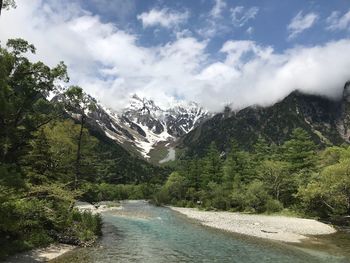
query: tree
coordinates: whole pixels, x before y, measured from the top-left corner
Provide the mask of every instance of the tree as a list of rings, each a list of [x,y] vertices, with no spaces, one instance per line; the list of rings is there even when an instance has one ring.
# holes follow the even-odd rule
[[[40,62],[32,62],[23,55],[28,52],[35,53],[35,47],[22,39],[8,40],[6,48],[0,47],[0,260],[10,252],[17,252],[21,250],[46,245],[54,240],[58,241],[60,236],[66,236],[78,242],[87,238],[93,238],[98,228],[99,217],[86,214],[81,214],[73,209],[76,192],[68,190],[57,173],[58,155],[53,151],[52,142],[47,130],[62,113],[60,105],[49,102],[46,98],[52,92],[58,91],[56,81],[67,81],[66,66],[62,63],[53,69]],[[61,142],[67,139],[63,135],[58,143],[60,149],[64,146]]]
[[[208,185],[208,190],[203,194],[205,195],[201,197],[204,202],[205,207],[210,208],[214,208],[222,210],[225,210],[229,209],[231,205],[229,196],[230,192],[226,189],[225,190],[222,184],[218,184],[214,182],[210,182]]]
[[[349,159],[350,159],[350,148],[347,146],[343,147],[333,146],[327,148],[323,151],[321,153],[319,158],[318,163],[321,168],[338,163],[342,160]]]
[[[260,181],[255,180],[247,186],[247,188],[244,197],[245,204],[247,208],[253,209],[254,212],[256,212],[260,213],[265,211],[266,209],[266,204],[270,199],[271,198],[268,194],[264,184]]]
[[[81,176],[81,152],[83,133],[84,126],[87,118],[87,112],[93,110],[95,107],[95,102],[85,94],[81,88],[77,86],[72,86],[66,91],[64,95],[65,95],[66,99],[65,98],[66,109],[71,112],[72,115],[76,115],[80,122],[80,128],[78,137],[77,141],[78,145],[76,153],[75,172],[74,188],[77,189],[78,185],[78,181]]]
[[[263,161],[263,160],[271,158],[271,150],[265,139],[261,137],[259,137],[257,141],[254,145],[254,152],[255,156],[254,156],[256,161],[259,162]]]
[[[52,173],[64,183],[73,185],[75,182],[75,176],[76,154],[78,147],[78,137],[80,133],[81,125],[77,125],[71,120],[66,120],[62,121],[57,121],[45,126],[44,129],[45,135],[50,145],[50,152],[53,164]],[[82,132],[81,141],[81,165],[80,169],[82,173],[80,180],[91,177],[91,181],[97,177],[97,168],[94,161],[98,159],[95,153],[95,148],[97,145],[97,141],[94,137],[90,136],[88,131],[84,128]]]
[[[212,142],[203,161],[203,179],[202,183],[204,188],[208,185],[209,182],[221,183],[222,181],[222,162],[219,151],[218,150],[215,144],[215,142]]]
[[[187,178],[188,178],[191,187],[193,187],[197,192],[200,188],[201,183],[202,177],[201,179],[202,171],[202,162],[200,159],[196,158],[192,160],[191,159],[189,166],[189,173]]]
[[[294,173],[303,169],[311,169],[315,167],[316,161],[315,163],[316,153],[316,146],[307,132],[300,128],[296,128],[291,135],[291,139],[283,144],[283,154],[284,160],[291,163],[291,169]]]
[[[239,149],[237,142],[233,139],[231,142],[231,148],[229,154],[228,154],[223,166],[223,180],[226,186],[230,189],[234,184],[238,188],[242,183],[250,180],[250,176],[249,171],[250,167],[249,162],[249,154]]]
[[[308,212],[315,213],[315,212],[322,216],[339,215],[350,215],[350,159],[346,159],[338,163],[326,167],[319,173],[315,174],[308,185],[299,189],[298,195],[302,200],[304,205]]]
[[[14,0],[0,0],[0,16],[1,14],[1,10],[3,9],[16,8],[16,4]]]
[[[20,39],[12,39],[7,42],[7,49],[0,47],[0,162],[8,163],[18,161],[28,150],[28,144],[34,132],[42,126],[51,121],[57,117],[57,107],[46,100],[46,96],[57,89],[55,82],[58,80],[68,81],[66,66],[62,63],[52,69],[41,62],[32,63],[23,55],[28,52],[35,53],[35,47],[24,40]]]
[[[170,198],[178,201],[183,199],[185,197],[186,191],[188,184],[188,182],[185,177],[181,176],[178,172],[175,172],[171,173],[167,181],[164,186],[164,187],[168,193]]]
[[[43,128],[36,132],[36,137],[32,140],[31,145],[31,149],[27,155],[24,158],[23,162],[25,166],[28,179],[29,183],[36,185],[45,183],[52,175],[54,164],[51,152],[50,151],[50,145]]]
[[[287,203],[292,195],[295,189],[295,182],[293,182],[291,176],[290,178],[289,164],[281,161],[276,161],[266,160],[262,162],[259,168],[259,178],[264,184],[269,193],[277,200],[280,201],[283,199],[284,203]]]

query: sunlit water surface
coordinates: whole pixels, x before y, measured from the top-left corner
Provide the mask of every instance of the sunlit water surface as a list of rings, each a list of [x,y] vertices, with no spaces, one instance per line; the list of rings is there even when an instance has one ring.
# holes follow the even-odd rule
[[[311,249],[300,249],[290,245],[264,241],[258,239],[250,238],[204,227],[167,208],[155,207],[144,201],[131,201],[123,203],[124,210],[103,214],[104,223],[103,236],[98,246],[91,248],[78,249],[54,261],[58,263],[67,262],[97,262],[101,263],[110,262],[149,262],[153,263],[162,262],[278,262],[350,262],[344,255],[336,255]]]

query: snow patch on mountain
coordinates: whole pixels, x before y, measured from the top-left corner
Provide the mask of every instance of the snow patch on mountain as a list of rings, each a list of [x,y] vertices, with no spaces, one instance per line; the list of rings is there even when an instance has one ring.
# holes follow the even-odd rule
[[[175,141],[179,137],[189,132],[205,119],[209,117],[209,113],[194,102],[177,102],[171,108],[163,109],[157,105],[153,100],[138,97],[137,95],[133,95],[130,99],[129,105],[122,110],[121,112],[117,113],[109,109],[103,108],[106,114],[110,116],[111,121],[110,126],[116,131],[123,129],[122,133],[117,133],[110,130],[107,125],[102,126],[107,136],[121,143],[128,143],[135,146],[138,152],[145,158],[150,158],[149,153],[158,143]],[[130,136],[126,136],[125,132],[129,133]]]
[[[129,105],[119,112],[117,112],[105,107],[99,103],[93,98],[89,96],[95,105],[94,109],[86,112],[89,125],[100,131],[109,138],[124,146],[128,149],[138,153],[146,159],[150,158],[149,152],[160,142],[170,142],[164,144],[170,147],[169,143],[186,134],[210,116],[209,113],[194,102],[177,102],[170,108],[164,109],[155,104],[153,100],[138,97],[137,95],[133,95],[130,99]],[[56,97],[56,100],[60,100],[60,97]]]

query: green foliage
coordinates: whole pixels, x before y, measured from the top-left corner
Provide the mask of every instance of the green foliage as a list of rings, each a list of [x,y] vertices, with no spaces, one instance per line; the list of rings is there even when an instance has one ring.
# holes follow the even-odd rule
[[[292,195],[296,190],[295,182],[291,176],[289,164],[290,163],[279,161],[264,160],[258,168],[258,172],[259,178],[266,186],[267,191],[271,196],[277,200],[281,201],[285,204],[289,204]]]
[[[245,182],[251,180],[252,176],[250,164],[250,155],[246,152],[239,149],[238,145],[235,141],[231,141],[231,149],[224,163],[223,169],[224,173],[224,181],[226,185],[231,189],[232,185],[238,186]]]
[[[35,53],[35,47],[22,39],[9,40],[6,47],[0,47],[0,260],[8,254],[43,245],[55,241],[79,245],[91,244],[101,232],[101,220],[99,216],[79,212],[74,209],[74,203],[77,198],[91,201],[150,198],[159,187],[157,185],[165,181],[164,171],[170,170],[153,166],[132,156],[119,146],[103,137],[98,137],[98,134],[90,134],[86,112],[94,109],[94,101],[86,95],[80,87],[73,86],[64,91],[55,85],[58,81],[68,81],[66,67],[62,62],[52,69],[41,62],[33,62],[26,57],[26,53]],[[50,102],[45,98],[52,93],[60,93],[63,99]],[[67,118],[70,115],[78,117],[76,122]]]
[[[297,127],[291,134],[290,140],[281,145],[268,145],[264,139],[258,138],[252,152],[243,151],[236,142],[232,140],[230,149],[225,157],[218,151],[214,144],[210,145],[206,155],[202,158],[184,159],[178,162],[177,172],[172,173],[165,185],[158,191],[155,197],[157,203],[169,203],[174,205],[191,206],[198,206],[205,209],[213,209],[262,213],[277,213],[297,215],[304,214],[312,216],[326,217],[344,215],[350,215],[350,147],[346,146],[326,148],[324,151],[316,152],[316,147],[306,132]]]
[[[64,94],[65,99],[64,102],[65,109],[73,114],[77,114],[80,122],[80,128],[78,133],[76,154],[74,166],[74,171],[75,169],[74,176],[75,174],[74,181],[74,188],[77,189],[79,182],[82,178],[81,177],[83,173],[82,168],[82,147],[84,146],[83,141],[83,136],[85,123],[87,118],[86,111],[90,111],[95,108],[95,104],[93,100],[89,99],[87,95],[83,92],[82,88],[76,86],[72,86],[66,90]]]
[[[258,162],[268,159],[266,158],[271,158],[271,156],[272,150],[265,139],[261,137],[259,137],[257,141],[254,145],[254,150],[255,158]]]
[[[220,153],[219,153],[215,143],[211,143],[211,144],[208,150],[207,154],[203,160],[203,173],[202,171],[203,182],[202,187],[204,187],[210,182],[212,182],[221,183],[223,174],[222,173],[222,161],[220,157]]]
[[[60,80],[66,80],[66,74],[65,67],[62,63],[52,69],[40,62],[32,63],[22,55],[27,52],[35,52],[35,47],[20,39],[8,40],[7,49],[0,47],[0,85],[0,121],[0,162],[8,163],[18,161],[27,151],[29,146],[29,142],[36,130],[50,121],[57,115],[57,111],[56,107],[45,100],[45,96],[52,92],[56,91],[55,81]]]
[[[102,223],[102,219],[100,215],[94,215],[89,212],[80,212],[76,210],[73,210],[67,219],[67,226],[70,226],[63,231],[63,235],[69,236],[69,238],[77,243],[77,245],[83,245],[87,242],[95,241],[97,237],[102,234],[101,231]]]
[[[225,210],[229,209],[231,204],[231,201],[228,197],[229,193],[226,189],[225,190],[223,185],[215,183],[216,182],[210,182],[208,185],[208,189],[203,195],[201,199],[202,199],[205,207],[214,209]]]
[[[264,184],[260,181],[255,180],[248,185],[246,190],[244,194],[245,207],[247,211],[252,212],[256,212],[260,213],[265,211],[267,202],[270,200],[270,196],[269,196]]]
[[[298,194],[301,199],[306,210],[317,214],[323,216],[330,214],[335,215],[350,215],[350,159],[346,159],[335,164],[323,168],[320,173],[314,175],[305,187],[301,187]]]
[[[146,183],[142,184],[113,184],[103,183],[99,184],[86,182],[82,185],[80,189],[83,193],[81,199],[85,201],[93,203],[95,202],[106,201],[125,200],[129,199],[133,200],[138,199],[150,199],[159,187],[156,185]]]
[[[315,164],[316,152],[316,146],[307,132],[300,128],[296,128],[298,129],[293,130],[290,140],[285,142],[283,146],[283,159],[291,164],[291,170],[296,171],[303,169],[310,169],[314,168]]]
[[[283,205],[280,201],[272,199],[269,199],[266,203],[265,208],[267,213],[274,213],[281,212],[283,209]]]

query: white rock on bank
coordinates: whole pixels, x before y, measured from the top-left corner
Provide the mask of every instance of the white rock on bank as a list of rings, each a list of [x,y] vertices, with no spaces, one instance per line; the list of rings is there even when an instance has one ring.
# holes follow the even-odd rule
[[[13,256],[6,261],[4,262],[6,263],[27,262],[46,262],[56,258],[76,248],[76,246],[64,244],[53,244],[49,246],[44,248],[40,248],[36,249]]]
[[[87,211],[91,212],[93,214],[97,214],[101,213],[115,210],[119,210],[123,209],[122,206],[109,206],[101,204],[102,205],[95,205],[97,206],[88,203],[82,202],[77,203],[75,206],[78,210],[82,212]]]

